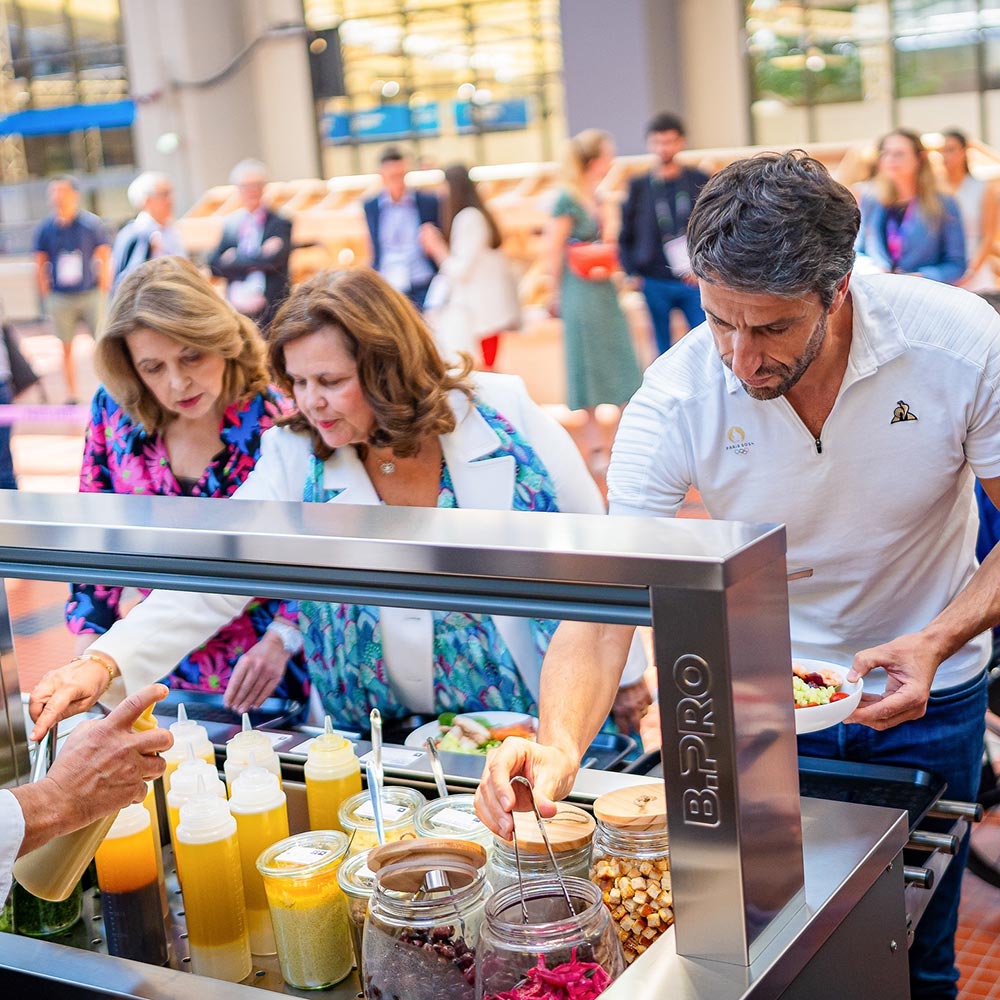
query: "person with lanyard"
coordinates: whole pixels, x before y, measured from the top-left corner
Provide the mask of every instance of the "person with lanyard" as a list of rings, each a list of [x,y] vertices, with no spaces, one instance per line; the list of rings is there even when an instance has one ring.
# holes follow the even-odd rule
[[[906,129],[898,129],[884,136],[879,146],[878,166],[873,186],[860,197],[861,223],[856,246],[859,273],[891,272],[916,275],[951,284],[957,284],[966,273],[965,236],[959,207],[954,198],[938,192],[927,154],[919,135]]]
[[[856,200],[819,162],[798,151],[739,159],[714,176],[702,192],[688,226],[690,253],[708,320],[652,364],[621,420],[608,479],[612,516],[674,517],[694,484],[713,519],[785,524],[788,564],[810,566],[815,574],[787,586],[791,653],[852,666],[847,679],[865,678],[862,702],[845,723],[797,738],[800,755],[924,769],[946,780],[950,799],[975,800],[981,767],[991,626],[1000,622],[1000,551],[976,562],[973,484],[977,476],[995,503],[1000,493],[1000,318],[986,301],[963,290],[906,275],[854,273],[854,245],[861,217]],[[510,738],[488,756],[477,796],[479,815],[501,836],[510,837],[514,774],[530,775],[543,817],[571,790],[582,754],[601,725],[634,631],[633,627],[564,622],[554,635],[542,670],[538,743]],[[908,954],[912,1000],[955,1000],[959,976],[953,947],[968,837],[934,889]],[[727,429],[739,428],[746,449],[725,450]]]
[[[227,298],[238,311],[251,318],[265,335],[277,308],[288,294],[289,284],[288,268],[291,245],[292,223],[264,206],[263,197],[268,174],[264,164],[255,160],[244,160],[234,167],[229,179],[236,187],[242,206],[226,220],[221,241],[208,261],[214,275],[228,279]]]
[[[390,145],[380,155],[379,167],[383,188],[377,195],[365,201],[364,208],[372,245],[372,267],[381,274],[392,287],[406,295],[418,309],[423,310],[428,290],[437,271],[437,265],[422,244],[421,231],[440,228],[440,207],[438,198],[432,193],[412,189],[405,184],[410,162],[399,148]]]
[[[648,148],[658,161],[650,172],[631,179],[623,207],[618,249],[622,266],[643,292],[653,326],[658,353],[663,354],[671,345],[671,316],[679,308],[691,330],[705,321],[696,280],[692,274],[687,256],[685,235],[688,220],[699,193],[709,179],[706,173],[677,163],[676,156],[685,148],[685,129],[682,120],[671,113],[660,113],[647,126]]]
[[[145,261],[162,256],[187,256],[183,242],[173,222],[173,184],[166,174],[147,170],[138,175],[128,188],[127,193],[129,201],[137,212],[135,219],[123,226],[116,235],[112,249],[113,295],[125,276]]]
[[[105,298],[111,286],[111,245],[104,224],[95,214],[80,210],[80,194],[78,180],[68,175],[53,179],[47,189],[53,212],[37,230],[34,243],[37,284],[44,311],[51,319],[57,336],[63,344],[64,370],[69,403],[76,403],[77,387],[72,358],[72,347],[78,324],[83,321],[94,338],[98,336]]]

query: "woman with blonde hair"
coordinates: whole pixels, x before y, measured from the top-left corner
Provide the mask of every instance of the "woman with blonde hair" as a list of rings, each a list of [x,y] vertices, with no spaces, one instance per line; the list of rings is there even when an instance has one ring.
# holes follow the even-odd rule
[[[102,382],[92,401],[79,491],[165,496],[228,497],[245,481],[260,454],[261,435],[282,413],[282,398],[268,386],[265,345],[254,323],[223,300],[190,262],[178,257],[163,257],[144,263],[127,275],[113,301],[104,334],[95,347],[95,365]],[[275,600],[255,600],[239,616],[221,625],[217,632],[184,647],[156,676],[171,673],[166,681],[174,687],[212,692],[225,691],[239,660],[282,685],[282,693],[304,698],[302,667],[291,662],[297,633],[286,619],[296,613]],[[66,611],[67,625],[79,638],[80,663],[93,667],[100,654],[88,649],[96,637],[106,632],[120,617],[121,587],[73,585]]]
[[[271,327],[270,358],[279,386],[291,393],[297,409],[264,436],[260,462],[234,497],[240,499],[596,513],[604,511],[601,496],[566,431],[530,399],[517,377],[448,368],[415,307],[374,271],[360,269],[319,275],[299,286],[282,306]],[[541,660],[556,623],[528,618],[301,601],[297,609],[314,696],[314,714],[329,713],[338,725],[365,730],[373,707],[391,724],[412,714],[493,710],[536,711]],[[161,672],[165,661],[200,640],[243,607],[241,597],[156,592],[96,642],[94,647],[125,681],[106,694],[109,674],[72,665],[47,674],[34,689],[31,711],[39,735],[54,720],[101,699],[112,702]],[[621,695],[630,729],[649,701],[642,678],[643,659],[637,652]]]
[[[553,315],[562,315],[567,382],[567,403],[570,409],[582,409],[587,414],[583,432],[590,470],[600,475],[606,470],[609,453],[595,417],[596,406],[603,403],[622,407],[640,385],[641,372],[611,273],[618,270],[614,255],[614,245],[606,238],[602,206],[596,189],[608,172],[615,154],[613,139],[607,132],[590,128],[569,139],[562,160],[562,185],[544,234],[545,254],[552,290],[548,308]],[[605,263],[577,265],[577,258],[588,249],[601,250],[596,244],[605,244],[608,252]]]
[[[861,225],[856,244],[859,270],[913,274],[948,283],[957,283],[966,272],[965,240],[959,208],[954,198],[938,192],[931,166],[919,134],[905,129],[897,129],[884,136],[879,145],[878,167],[873,184],[861,197]]]

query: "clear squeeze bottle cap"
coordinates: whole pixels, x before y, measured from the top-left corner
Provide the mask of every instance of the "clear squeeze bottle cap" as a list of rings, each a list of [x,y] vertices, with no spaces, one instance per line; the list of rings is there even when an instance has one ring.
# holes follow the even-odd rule
[[[312,768],[333,771],[342,771],[344,767],[353,765],[357,760],[353,744],[347,738],[333,730],[331,718],[328,714],[324,722],[324,733],[314,739],[308,748],[307,759]]]
[[[149,827],[151,823],[149,813],[143,803],[136,803],[123,808],[119,813],[104,839],[112,839],[126,837],[140,832]]]
[[[188,744],[194,745],[198,756],[213,750],[206,728],[194,720],[188,720],[185,704],[179,703],[177,710],[177,721],[169,726],[170,732],[174,735],[175,747],[182,747]]]
[[[189,797],[197,793],[198,785],[198,779],[202,778],[206,784],[206,789],[220,795],[225,796],[225,786],[218,778],[218,774],[215,767],[196,755],[193,746],[188,746],[186,751],[188,755],[173,774],[168,799],[175,796]]]
[[[231,835],[235,830],[235,822],[230,813],[228,802],[211,791],[204,775],[198,774],[194,796],[180,806],[180,820],[177,833],[186,840],[198,842],[206,842]]]
[[[286,798],[276,775],[257,764],[255,753],[249,755],[249,766],[238,775],[232,785],[230,803],[232,810],[240,813],[263,812],[284,805]]]

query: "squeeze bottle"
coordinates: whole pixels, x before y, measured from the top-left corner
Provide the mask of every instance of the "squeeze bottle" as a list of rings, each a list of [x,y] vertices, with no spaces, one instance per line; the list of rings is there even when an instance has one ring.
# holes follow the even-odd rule
[[[181,871],[181,863],[177,849],[176,831],[180,820],[180,810],[183,804],[191,799],[198,791],[200,777],[206,790],[225,800],[225,787],[213,765],[208,765],[204,760],[191,756],[180,765],[175,772],[171,790],[167,797],[167,819],[171,840],[174,846],[175,862],[179,882],[182,882]],[[193,748],[189,752],[193,754]]]
[[[351,742],[333,730],[330,716],[325,716],[324,734],[315,738],[309,748],[304,769],[310,830],[342,830],[338,815],[341,803],[361,791],[360,764]]]
[[[155,855],[149,833],[151,819],[143,803],[138,803],[121,810],[96,853],[97,878],[101,894],[101,910],[110,955],[160,965],[167,963],[168,955]]]
[[[226,743],[226,759],[224,765],[226,783],[231,794],[234,780],[249,765],[250,753],[254,754],[257,764],[276,775],[281,784],[281,769],[279,759],[268,736],[263,732],[252,728],[248,713],[242,715],[242,731]]]
[[[203,776],[198,775],[199,791],[180,807],[180,820],[176,833],[177,856],[184,869],[183,893],[192,971],[196,974],[236,982],[246,978],[252,970],[236,824],[226,801],[211,792]]]
[[[268,956],[277,952],[263,879],[256,866],[257,859],[267,848],[289,836],[286,797],[273,773],[255,765],[255,756],[251,754],[249,767],[240,774],[233,783],[230,810],[236,820],[251,950],[253,954]]]
[[[166,769],[163,777],[165,794],[169,792],[173,773],[188,756],[187,745],[194,746],[195,756],[215,766],[215,752],[206,729],[196,721],[188,720],[184,703],[179,703],[177,711],[177,721],[168,726],[174,737],[174,745],[161,755],[166,762]]]
[[[60,902],[67,899],[79,881],[118,814],[113,813],[92,822],[87,826],[54,839],[16,860],[13,869],[15,878],[23,887],[36,896],[49,901]],[[136,720],[132,728],[136,732],[157,728],[158,724],[152,713],[154,706],[149,706]],[[38,780],[44,775],[40,769],[44,756],[44,738],[37,751],[38,755],[33,773],[33,780]],[[50,741],[54,739],[54,733],[51,729],[47,737]]]

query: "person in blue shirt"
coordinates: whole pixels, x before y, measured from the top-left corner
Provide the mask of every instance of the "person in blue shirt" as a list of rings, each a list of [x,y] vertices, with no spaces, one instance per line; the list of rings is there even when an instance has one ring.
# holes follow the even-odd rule
[[[44,311],[51,318],[57,335],[63,344],[65,377],[70,402],[75,402],[77,394],[75,374],[72,363],[72,345],[78,324],[83,321],[96,339],[102,317],[103,301],[111,286],[110,241],[103,222],[94,214],[80,210],[79,185],[75,178],[67,175],[51,180],[48,191],[52,212],[37,229],[34,242],[37,283]]]
[[[966,273],[965,237],[959,205],[953,197],[938,192],[927,154],[919,135],[906,129],[897,129],[885,136],[879,146],[878,168],[873,184],[861,197],[861,225],[855,246],[858,256],[856,273],[886,272],[916,275],[951,284],[957,283]]]
[[[363,203],[372,246],[372,267],[384,277],[392,287],[406,295],[417,308],[422,310],[429,286],[437,271],[437,265],[422,246],[421,235],[422,227],[440,228],[440,205],[437,197],[431,193],[412,189],[406,185],[406,175],[410,168],[408,159],[398,147],[390,146],[381,152],[379,168],[383,184],[383,191]]]

